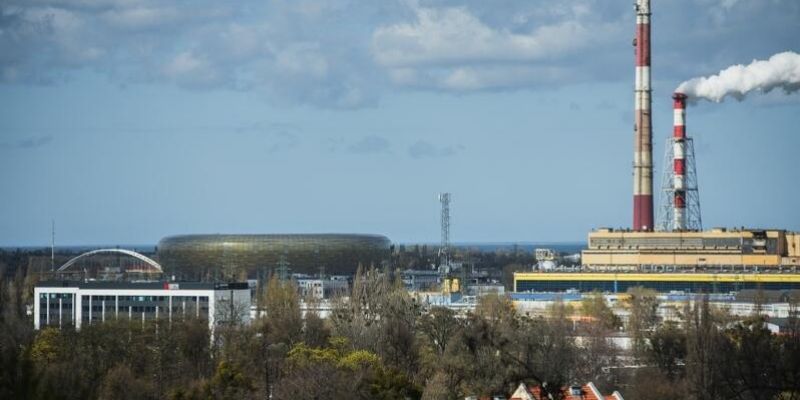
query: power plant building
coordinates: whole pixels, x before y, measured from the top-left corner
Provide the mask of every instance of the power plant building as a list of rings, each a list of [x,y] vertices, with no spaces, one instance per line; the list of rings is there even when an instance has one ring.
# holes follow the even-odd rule
[[[635,273],[626,272],[618,273],[605,272],[601,273],[571,272],[558,273],[554,272],[535,272],[521,273],[514,273],[514,289],[515,293],[556,292],[588,292],[597,291],[607,293],[626,293],[630,288],[641,287],[654,290],[660,293],[680,292],[687,293],[728,293],[751,289],[764,290],[787,290],[800,289],[800,274],[756,273]]]
[[[638,232],[625,230],[599,229],[589,234],[588,241],[588,249],[582,252],[582,266],[588,270],[639,271],[662,268],[693,269],[737,269],[750,268],[764,270],[793,270],[800,266],[800,233],[789,232],[782,230],[763,230],[747,229],[737,230],[717,229],[702,231]]]
[[[390,258],[392,244],[386,236],[354,234],[270,234],[236,235],[210,234],[173,236],[162,239],[158,244],[157,257],[165,272],[182,280],[214,280],[222,277],[242,279],[250,277],[265,278],[270,271],[286,268],[298,273],[316,273],[323,267],[328,274],[347,274],[355,272],[359,265],[380,267]]]

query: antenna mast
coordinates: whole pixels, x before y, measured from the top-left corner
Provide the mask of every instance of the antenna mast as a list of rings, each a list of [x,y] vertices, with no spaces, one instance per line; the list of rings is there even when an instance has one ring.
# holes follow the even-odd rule
[[[439,193],[439,199],[441,206],[440,225],[441,223],[441,241],[439,251],[440,268],[446,271],[449,270],[450,262],[450,207],[451,193]]]
[[[55,271],[54,255],[55,239],[55,224],[54,220],[55,219],[51,220],[51,272]]]

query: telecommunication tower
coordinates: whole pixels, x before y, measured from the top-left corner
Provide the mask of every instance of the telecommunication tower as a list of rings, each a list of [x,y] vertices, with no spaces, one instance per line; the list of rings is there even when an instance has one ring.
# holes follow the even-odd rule
[[[54,250],[55,246],[55,224],[54,220],[51,220],[51,268],[51,272],[54,272],[55,270]]]
[[[287,252],[285,251],[281,255],[277,263],[276,273],[280,282],[287,282],[291,278],[291,274],[290,263],[287,258]]]
[[[440,268],[447,269],[450,264],[450,207],[451,193],[439,193],[439,199],[441,206],[440,224],[441,226],[441,241],[438,255],[440,262]]]

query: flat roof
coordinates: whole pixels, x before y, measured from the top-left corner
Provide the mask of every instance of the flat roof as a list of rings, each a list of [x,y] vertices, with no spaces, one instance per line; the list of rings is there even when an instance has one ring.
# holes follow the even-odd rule
[[[694,273],[690,272],[682,273],[669,273],[601,272],[568,272],[564,273],[554,272],[514,272],[514,280],[550,281],[649,281],[668,282],[672,281],[713,282],[800,282],[800,274],[796,273]]]
[[[43,281],[36,284],[36,288],[68,288],[91,289],[145,289],[194,290],[230,290],[249,289],[247,282],[233,282],[229,283],[221,282],[180,282],[158,281],[134,282],[102,281]]]

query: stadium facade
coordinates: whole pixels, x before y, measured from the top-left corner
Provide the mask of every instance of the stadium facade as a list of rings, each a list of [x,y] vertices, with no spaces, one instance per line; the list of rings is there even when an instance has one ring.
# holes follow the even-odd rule
[[[350,234],[205,234],[172,236],[162,239],[157,246],[157,258],[167,274],[183,280],[203,280],[261,278],[283,266],[297,273],[315,273],[323,269],[330,274],[347,274],[355,272],[359,265],[380,267],[390,260],[391,242],[387,237],[379,235]]]

